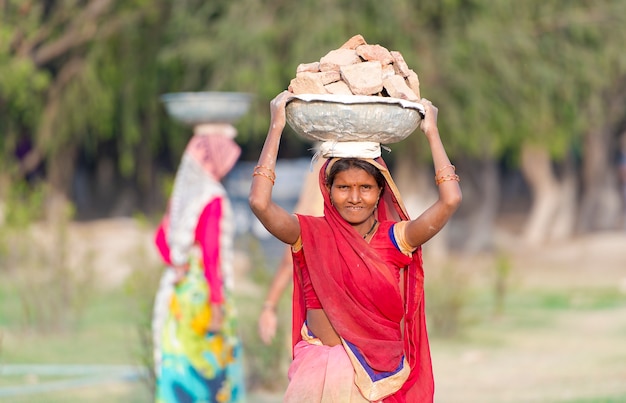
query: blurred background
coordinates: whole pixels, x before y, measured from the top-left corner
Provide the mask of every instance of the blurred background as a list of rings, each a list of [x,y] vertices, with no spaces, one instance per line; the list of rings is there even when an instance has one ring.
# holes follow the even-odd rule
[[[189,91],[233,91],[254,94],[250,111],[236,124],[243,157],[225,182],[236,210],[239,311],[251,402],[280,402],[289,363],[290,292],[286,292],[280,305],[281,332],[271,347],[262,344],[257,334],[256,318],[282,249],[255,220],[246,205],[250,176],[267,132],[270,100],[289,85],[299,63],[314,62],[358,33],[371,43],[401,52],[421,81],[421,94],[439,107],[439,125],[446,148],[461,177],[464,203],[446,229],[425,246],[427,306],[438,402],[626,402],[626,199],[626,1],[536,0],[359,1],[341,0],[211,0],[0,0],[0,402],[144,402],[152,400],[150,319],[152,302],[162,268],[152,243],[153,232],[164,210],[178,163],[192,131],[168,117],[158,96],[165,93]],[[419,131],[384,154],[411,213],[417,215],[437,197],[427,144]],[[275,191],[287,208],[293,207],[310,164],[312,146],[287,129],[280,150]]]

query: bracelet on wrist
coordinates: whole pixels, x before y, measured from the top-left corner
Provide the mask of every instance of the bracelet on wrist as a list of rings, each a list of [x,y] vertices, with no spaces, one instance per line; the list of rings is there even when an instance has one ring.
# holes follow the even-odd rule
[[[257,176],[261,176],[267,178],[272,184],[273,186],[275,183],[275,177],[273,177],[270,175],[264,172],[260,171],[253,171],[255,172],[251,175],[254,177]]]
[[[455,170],[456,172],[456,168],[454,165],[450,164],[449,164],[440,168],[440,169],[436,171],[435,175],[435,179],[437,179],[437,178],[442,172],[448,168],[451,168],[454,174]]]
[[[444,182],[449,181],[455,181],[460,182],[460,177],[456,174],[448,174],[450,175],[446,175],[436,178],[435,177],[435,182],[437,186],[438,186]]]

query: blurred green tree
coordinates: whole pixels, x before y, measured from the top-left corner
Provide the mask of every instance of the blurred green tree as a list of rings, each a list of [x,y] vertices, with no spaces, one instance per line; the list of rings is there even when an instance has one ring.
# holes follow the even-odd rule
[[[128,175],[140,166],[150,167],[150,160],[144,156],[151,146],[148,141],[155,131],[158,106],[155,97],[158,65],[154,63],[168,2],[92,0],[87,2],[79,1],[5,1],[0,8],[1,32],[0,57],[8,61],[2,64],[0,87],[0,111],[4,115],[0,128],[7,140],[3,146],[2,163],[14,175],[12,180],[19,180],[45,162],[45,178],[48,185],[48,205],[52,210],[48,216],[54,216],[57,207],[68,203],[79,152],[95,157],[96,163],[102,160],[104,145],[110,143],[114,150],[113,155],[122,173]],[[29,146],[18,161],[12,153],[20,140]],[[139,184],[145,179],[140,171],[137,175]]]
[[[136,209],[162,208],[160,164],[173,171],[188,137],[188,130],[167,118],[157,96],[166,92],[213,90],[252,92],[256,97],[251,112],[237,125],[246,160],[257,157],[269,120],[268,101],[288,85],[298,64],[315,61],[357,33],[369,41],[400,52],[421,77],[423,95],[441,107],[441,133],[462,174],[466,198],[462,212],[474,223],[466,247],[473,250],[489,246],[493,222],[500,206],[500,162],[513,169],[520,167],[533,194],[533,206],[526,228],[526,238],[535,242],[572,231],[576,211],[581,230],[591,230],[599,214],[608,211],[601,205],[611,185],[611,146],[617,130],[624,125],[624,19],[626,3],[616,0],[547,2],[539,0],[513,3],[503,0],[458,0],[438,2],[322,0],[318,1],[202,0],[129,0],[51,1],[5,0],[0,3],[0,128],[5,140],[0,149],[4,175],[15,179],[45,162],[46,179],[55,193],[69,199],[78,157],[87,163],[98,180],[88,184],[99,202],[111,197],[114,180],[123,181]],[[390,156],[399,173],[399,187],[418,206],[435,192],[422,137],[413,136]],[[287,136],[281,149],[283,158],[303,154],[308,146],[296,136]],[[32,148],[18,160],[14,152],[22,140],[30,140]]]
[[[610,0],[596,2],[544,1],[539,0],[513,3],[503,0],[489,1],[452,1],[433,6],[440,14],[430,17],[436,22],[430,42],[437,66],[433,69],[420,69],[422,79],[435,93],[422,92],[443,106],[441,128],[453,153],[463,165],[464,188],[474,189],[467,196],[480,195],[474,203],[469,197],[467,207],[472,210],[473,230],[467,245],[472,250],[490,245],[490,229],[499,207],[498,162],[502,161],[515,168],[520,167],[532,192],[532,207],[523,233],[527,241],[537,243],[556,237],[569,236],[573,233],[578,192],[593,205],[606,200],[607,188],[615,191],[611,149],[612,140],[625,118],[624,110],[616,106],[624,102],[624,52],[620,49],[626,34],[623,28],[626,3]],[[574,155],[582,157],[582,189],[576,189],[577,178],[581,175],[572,161]],[[597,215],[579,221],[596,221]],[[562,174],[557,175],[555,165]],[[589,170],[596,174],[583,174]]]

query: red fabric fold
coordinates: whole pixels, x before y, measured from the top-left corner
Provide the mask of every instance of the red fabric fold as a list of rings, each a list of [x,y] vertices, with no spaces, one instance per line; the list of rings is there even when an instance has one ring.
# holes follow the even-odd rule
[[[300,217],[305,260],[310,272],[312,284],[329,319],[340,335],[363,351],[366,361],[373,368],[380,372],[393,371],[401,360],[403,353],[400,324],[403,314],[402,302],[397,282],[390,274],[383,262],[366,245],[362,237],[351,226],[349,232],[337,230],[324,217]],[[306,253],[307,248],[324,253]]]
[[[224,302],[223,285],[223,278],[220,267],[221,263],[220,244],[219,240],[221,232],[220,228],[222,216],[222,198],[216,197],[205,206],[199,217],[195,230],[195,235],[194,239],[195,243],[201,246],[203,258],[202,262],[204,269],[204,275],[210,290],[210,302],[220,304]],[[169,230],[169,214],[166,213],[155,233],[154,241],[164,263],[168,265],[172,264],[170,256],[170,248],[167,239],[167,234]]]

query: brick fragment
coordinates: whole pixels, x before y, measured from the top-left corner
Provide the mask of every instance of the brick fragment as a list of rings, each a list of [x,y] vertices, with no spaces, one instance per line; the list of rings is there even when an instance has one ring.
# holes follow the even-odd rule
[[[306,72],[302,72],[293,79],[292,79],[288,88],[289,91],[297,95],[302,94],[322,94],[326,93],[326,89],[325,89],[320,77],[317,73]]]
[[[383,87],[382,74],[382,67],[379,61],[375,61],[371,62],[365,62],[356,64],[341,66],[341,76],[343,80],[349,87],[351,91],[354,95],[370,95],[375,94],[381,91]]]
[[[326,91],[331,94],[342,95],[353,95],[352,92],[346,83],[342,81],[338,81],[325,85],[325,87]]]
[[[306,72],[319,72],[319,67],[320,63],[318,62],[314,62],[310,63],[303,63],[297,66],[296,73]]]
[[[330,70],[332,71],[316,72],[304,71],[296,74],[296,78],[302,76],[313,78],[316,80],[318,80],[324,85],[334,82],[338,81],[342,78],[339,71]]]
[[[389,50],[380,45],[362,45],[357,47],[356,50],[357,54],[365,61],[380,61],[383,66],[394,62],[394,58],[391,54]]]
[[[390,64],[388,64],[382,66],[382,76],[383,80],[396,74],[395,71],[394,66]]]
[[[341,49],[355,49],[359,46],[367,44],[363,36],[359,34],[357,34],[344,43],[340,48]]]
[[[410,70],[401,53],[397,51],[392,51],[389,53],[393,56],[394,60],[394,67],[396,71],[396,73],[400,75],[404,78],[408,76]]]
[[[315,73],[319,75],[321,82],[325,85],[341,80],[341,76],[339,71],[332,70],[330,71],[325,71],[317,73]]]
[[[383,84],[385,89],[390,97],[408,100],[411,101],[417,101],[420,99],[406,83],[405,79],[398,75],[395,75],[386,79],[385,79]]]
[[[359,57],[354,49],[337,49],[329,52],[323,57],[320,60],[320,71],[339,71],[341,66],[344,66],[359,63],[363,60]]]
[[[420,88],[420,84],[419,79],[417,74],[414,70],[410,69],[408,74],[406,78],[406,82],[409,87],[415,93],[419,100],[420,97],[421,99]]]

